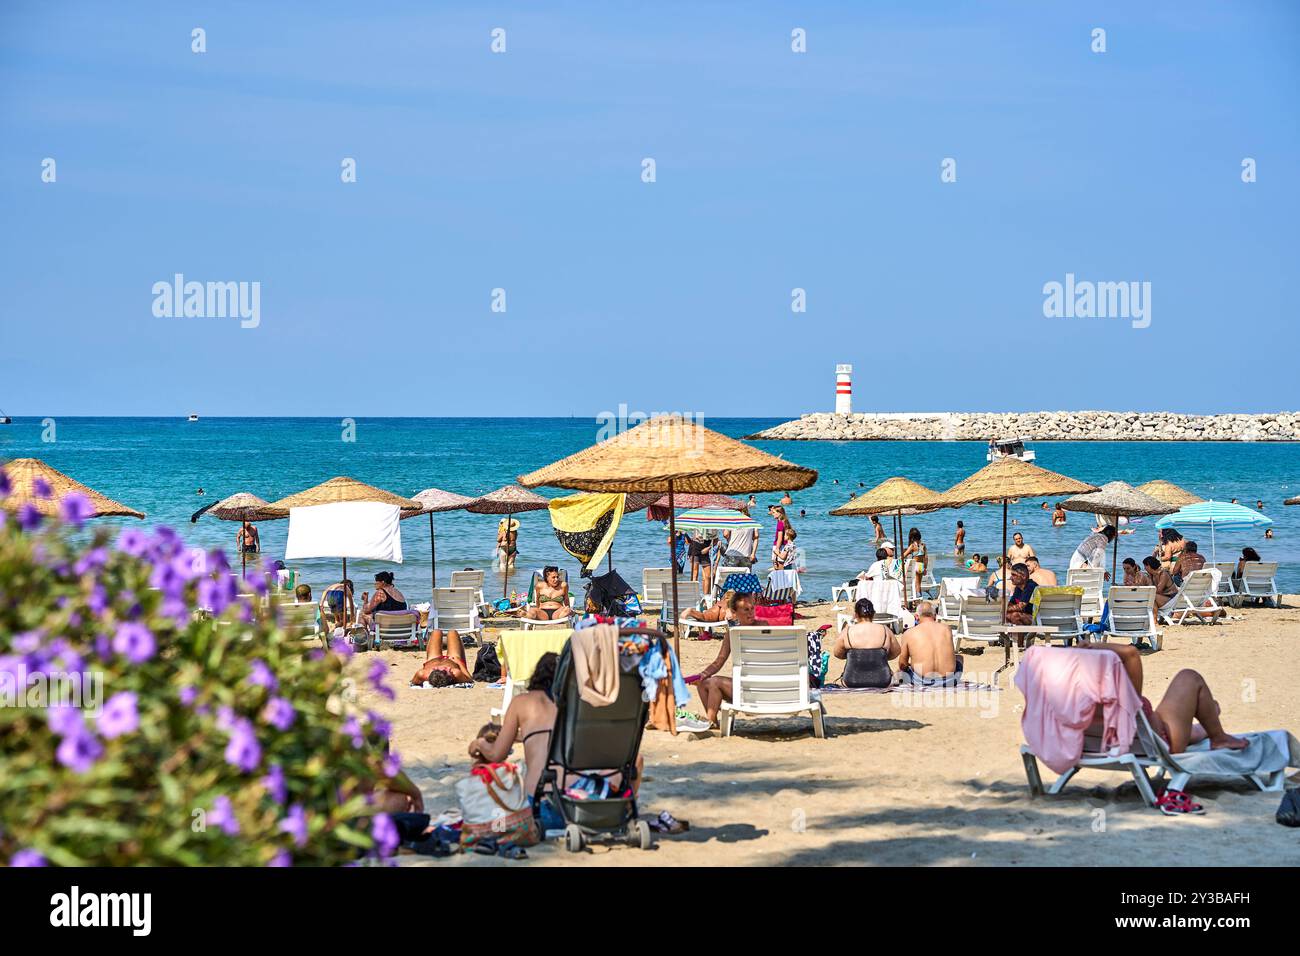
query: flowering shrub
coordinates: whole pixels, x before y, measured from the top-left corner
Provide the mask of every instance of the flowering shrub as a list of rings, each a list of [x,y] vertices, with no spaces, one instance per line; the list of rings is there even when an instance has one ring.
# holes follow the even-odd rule
[[[90,510],[86,501],[73,494],[59,503],[59,518],[47,518],[31,504],[0,518],[0,865],[253,865],[336,864],[393,853],[397,840],[392,820],[371,810],[369,791],[400,768],[396,755],[383,754],[389,726],[377,715],[354,713],[343,667],[347,647],[327,651],[285,636],[250,610],[266,589],[264,573],[239,582],[222,553],[188,549],[171,529],[96,531],[88,545],[74,546],[63,525],[79,526]],[[79,685],[82,699],[64,700]]]

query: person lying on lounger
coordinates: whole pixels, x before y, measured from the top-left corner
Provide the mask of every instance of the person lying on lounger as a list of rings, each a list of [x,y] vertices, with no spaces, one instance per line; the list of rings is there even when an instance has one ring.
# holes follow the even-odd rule
[[[915,608],[919,623],[903,632],[899,642],[900,648],[897,659],[899,683],[903,685],[930,686],[955,686],[961,681],[962,659],[954,653],[952,632],[948,625],[937,620],[933,605],[928,601],[921,601]]]
[[[548,566],[543,569],[543,578],[535,587],[535,603],[524,610],[523,617],[534,620],[560,620],[568,617],[571,611],[568,582],[562,579],[558,567]]]
[[[724,593],[719,600],[706,610],[689,609],[682,613],[682,619],[703,622],[717,623],[727,620],[732,614],[734,601],[737,595],[735,591],[731,590]]]
[[[427,683],[435,688],[473,682],[473,677],[467,666],[464,648],[459,633],[455,630],[444,631],[437,629],[429,633],[426,659],[410,680],[411,686],[420,686]],[[446,647],[444,652],[444,637],[446,642]]]

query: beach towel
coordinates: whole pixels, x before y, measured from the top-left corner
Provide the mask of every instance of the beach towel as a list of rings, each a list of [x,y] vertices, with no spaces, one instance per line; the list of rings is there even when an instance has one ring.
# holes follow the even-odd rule
[[[541,657],[548,652],[561,653],[573,630],[568,628],[552,628],[502,633],[497,644],[497,653],[507,673],[517,683],[522,684],[527,682]]]
[[[1066,594],[1084,596],[1084,588],[1076,585],[1065,585],[1063,586],[1039,586],[1034,589],[1030,599],[1030,603],[1036,613],[1041,602],[1041,598],[1046,595]]]
[[[745,593],[754,594],[763,593],[763,587],[756,575],[749,573],[741,574],[731,572],[721,586],[721,592],[734,591],[739,594]]]
[[[1035,646],[1025,651],[1014,681],[1026,702],[1021,724],[1025,739],[1037,758],[1059,774],[1078,764],[1084,750],[1085,734],[1100,707],[1102,714],[1102,748],[1114,754],[1129,752],[1136,732],[1136,716],[1141,709],[1141,700],[1123,668],[1123,663],[1117,654],[1085,649]]]
[[[570,639],[573,664],[580,698],[595,707],[608,706],[617,699],[620,687],[619,652],[619,628],[611,624],[599,624],[595,626],[574,631]]]
[[[626,495],[619,493],[584,493],[550,500],[548,511],[555,534],[564,550],[579,561],[586,570],[594,570],[604,557],[612,543],[623,514]]]
[[[1189,746],[1187,750],[1176,758],[1180,766],[1193,775],[1242,776],[1254,775],[1267,776],[1276,774],[1276,778],[1266,789],[1276,791],[1284,790],[1284,775],[1278,772],[1291,767],[1300,767],[1300,743],[1289,731],[1271,731],[1233,734],[1249,742],[1245,750],[1212,749],[1208,739]]]

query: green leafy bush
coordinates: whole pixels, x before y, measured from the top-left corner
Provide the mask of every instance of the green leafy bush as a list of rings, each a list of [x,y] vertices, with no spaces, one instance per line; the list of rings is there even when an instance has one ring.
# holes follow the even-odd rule
[[[267,577],[259,572],[244,583],[231,573],[224,554],[187,549],[173,531],[125,529],[115,537],[101,528],[82,546],[30,504],[14,514],[0,513],[0,861],[16,865],[237,865],[336,864],[393,853],[397,839],[391,819],[370,809],[369,791],[398,772],[396,757],[384,755],[388,726],[377,714],[354,714],[343,666],[347,649],[328,650],[287,637],[252,613]],[[59,503],[66,521],[79,526],[87,505],[71,496]],[[81,706],[51,706],[73,689],[81,674]]]

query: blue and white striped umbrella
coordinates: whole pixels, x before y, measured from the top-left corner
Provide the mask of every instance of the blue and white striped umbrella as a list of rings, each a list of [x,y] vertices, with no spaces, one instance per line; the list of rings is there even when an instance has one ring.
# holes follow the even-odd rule
[[[1242,505],[1216,501],[1204,501],[1185,506],[1175,513],[1163,516],[1155,522],[1156,529],[1177,528],[1182,529],[1209,528],[1213,555],[1216,535],[1223,532],[1246,531],[1264,528],[1272,524],[1272,520],[1266,516]]]

